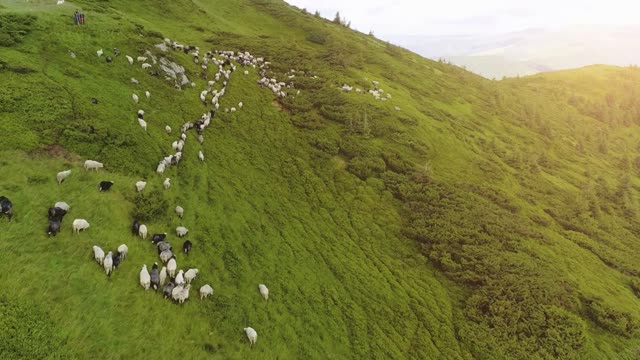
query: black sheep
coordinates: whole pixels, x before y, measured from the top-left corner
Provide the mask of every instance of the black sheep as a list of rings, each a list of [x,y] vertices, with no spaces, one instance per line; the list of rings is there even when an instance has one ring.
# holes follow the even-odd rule
[[[156,244],[161,241],[164,241],[167,235],[167,233],[162,233],[164,234],[153,234],[152,239],[152,243],[155,244]]]
[[[59,220],[51,220],[50,218],[49,223],[49,225],[47,231],[49,236],[56,236],[56,235],[60,230],[60,228],[61,224]]]
[[[110,181],[101,181],[99,185],[99,191],[104,192],[102,191],[107,191],[113,186],[114,182]]]
[[[66,214],[66,210],[56,207],[52,207],[48,209],[48,219],[51,221],[56,221],[61,222]]]
[[[3,196],[0,196],[0,214],[4,215],[11,219],[13,215],[13,206],[11,201],[7,198]]]
[[[116,251],[112,255],[113,268],[115,269],[118,267],[122,260],[121,255],[120,253]]]
[[[192,247],[192,242],[188,240],[186,240],[183,244],[183,250],[186,255],[191,251]]]
[[[163,290],[163,294],[165,298],[171,298],[172,296],[172,290],[175,288],[176,284],[171,281],[170,281],[164,286]]]
[[[150,282],[153,289],[157,291],[160,285],[160,279],[157,261],[153,266],[150,275]]]
[[[136,236],[139,235],[139,225],[140,225],[137,219],[134,219],[134,221],[131,227],[131,230],[132,234]]]

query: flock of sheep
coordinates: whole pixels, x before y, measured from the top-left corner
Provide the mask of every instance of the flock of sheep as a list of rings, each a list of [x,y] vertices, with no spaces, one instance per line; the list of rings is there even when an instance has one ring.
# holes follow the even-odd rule
[[[371,94],[375,100],[386,101],[391,99],[392,97],[390,93],[388,93],[384,97],[385,91],[379,87],[379,81],[372,81],[373,88],[368,90],[369,91],[364,91],[359,88],[355,88],[355,93],[362,94]],[[344,84],[340,89],[344,92],[350,93],[354,88],[348,84]],[[398,106],[394,106],[394,110],[398,111],[402,110]],[[367,81],[369,80],[365,78]]]
[[[225,94],[232,73],[236,71],[237,66],[260,68],[260,79],[258,85],[269,88],[277,97],[287,97],[286,89],[294,88],[293,81],[288,84],[266,76],[269,63],[246,52],[220,51],[216,50],[206,52],[200,61],[199,47],[187,46],[165,39],[164,43],[155,46],[166,52],[169,48],[193,55],[193,61],[206,71],[209,66],[218,66],[213,79],[208,81],[208,88],[200,92],[200,100],[206,105],[210,103],[213,107],[196,121],[183,124],[180,130],[180,137],[171,144],[175,153],[162,158],[156,168],[156,173],[162,176],[167,167],[179,165],[189,129],[195,129],[199,143],[204,143],[203,130],[208,127],[220,105],[220,100]],[[151,242],[156,246],[160,260],[163,265],[159,270],[158,262],[154,263],[150,272],[146,264],[142,265],[139,277],[140,285],[145,289],[162,290],[163,296],[181,304],[188,300],[191,285],[200,272],[196,267],[185,270],[178,269],[176,255],[172,252],[173,248],[166,238],[167,233],[158,233],[151,236]],[[98,244],[92,247],[93,257],[109,277],[127,257],[129,250],[125,243],[114,250],[105,252]],[[57,202],[48,211],[48,236],[54,236],[60,232],[63,218],[70,210],[70,206],[65,202]],[[174,80],[181,86],[188,83],[184,68],[164,58],[160,58],[161,70],[165,72],[167,80]],[[8,198],[0,195],[0,214],[10,218],[13,214],[13,205]],[[131,229],[132,233],[144,240],[148,235],[148,227],[134,219]],[[75,235],[90,228],[90,223],[86,219],[78,218],[72,221],[72,230]],[[146,62],[150,57],[155,65],[159,61],[148,49],[145,56],[141,56],[136,59],[145,70],[153,68],[152,64]],[[103,169],[104,164],[94,160],[86,160],[83,165],[86,171]],[[199,288],[200,299],[205,299],[213,294],[214,290],[210,284],[204,284]],[[257,342],[257,333],[251,326],[243,328],[252,346]],[[56,174],[56,181],[61,185],[71,174],[72,170],[64,170]],[[146,131],[148,126],[144,118],[144,110],[138,110],[137,115],[138,124]],[[105,180],[100,182],[98,191],[109,191],[115,182]],[[176,228],[176,236],[183,239],[190,231],[182,225]],[[259,284],[258,289],[261,296],[268,301],[269,289],[263,284]],[[194,245],[187,239],[183,244],[182,250],[187,256]],[[142,180],[135,183],[135,188],[139,193],[145,189],[147,182]],[[224,108],[224,112],[236,112],[245,105],[241,102],[236,107]],[[176,215],[182,219],[185,209],[178,205],[175,209]],[[162,185],[166,189],[170,188],[170,178],[165,178]],[[139,96],[134,93],[131,97],[136,104],[140,102]],[[222,89],[214,89],[214,85],[222,80]],[[169,134],[173,133],[171,127],[167,124],[164,130]],[[201,149],[198,153],[199,160],[204,161],[204,155]],[[133,64],[134,60],[131,56],[125,55],[129,64]],[[96,54],[100,57],[105,54],[101,48]],[[146,91],[145,95],[148,100],[151,96],[150,91]],[[138,80],[131,78],[131,83],[139,84]],[[158,71],[150,70],[151,75],[157,75]],[[114,56],[118,57],[119,53],[114,47]],[[249,70],[245,70],[243,75],[249,75]],[[106,62],[113,62],[112,58]]]

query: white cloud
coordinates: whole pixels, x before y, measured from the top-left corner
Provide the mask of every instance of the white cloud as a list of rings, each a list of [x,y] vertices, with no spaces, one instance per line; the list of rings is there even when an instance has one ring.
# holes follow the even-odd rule
[[[312,12],[319,10],[324,17],[333,18],[336,11],[340,11],[341,15],[351,21],[353,27],[363,32],[373,31],[380,36],[397,34],[410,35],[438,35],[505,32],[520,30],[533,27],[555,27],[580,24],[639,24],[640,2],[629,0],[539,0],[534,1],[492,0],[449,0],[434,2],[415,0],[320,0],[287,0],[289,3]]]

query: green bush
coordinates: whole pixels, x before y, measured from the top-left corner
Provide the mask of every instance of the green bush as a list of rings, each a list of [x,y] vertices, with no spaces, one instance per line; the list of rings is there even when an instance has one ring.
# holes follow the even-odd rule
[[[348,171],[359,177],[361,180],[365,180],[370,177],[376,175],[383,173],[385,170],[385,162],[381,159],[377,157],[355,157],[349,161],[348,168],[347,166]]]
[[[637,333],[640,323],[637,319],[630,314],[616,310],[605,304],[602,300],[594,298],[589,298],[584,301],[587,309],[587,313],[594,322],[605,329],[614,333],[627,337],[633,337]]]
[[[312,137],[310,143],[316,148],[328,154],[333,155],[337,155],[339,152],[339,140],[326,135],[327,134],[319,134]]]
[[[630,286],[635,295],[640,298],[640,279],[634,278],[633,278],[630,283]]]
[[[10,35],[6,33],[0,32],[0,46],[7,47],[15,46],[16,42]]]
[[[14,46],[22,41],[22,37],[23,37],[30,33],[33,28],[33,24],[37,18],[33,15],[9,14],[0,14],[0,46],[9,47]]]
[[[316,44],[323,45],[326,43],[328,35],[325,33],[320,31],[314,30],[313,31],[312,31],[306,36],[306,40]]]
[[[137,193],[133,199],[134,207],[132,211],[132,218],[142,221],[149,221],[153,219],[157,219],[166,215],[167,212],[168,202],[164,197],[163,192],[159,190],[155,190],[147,193]]]

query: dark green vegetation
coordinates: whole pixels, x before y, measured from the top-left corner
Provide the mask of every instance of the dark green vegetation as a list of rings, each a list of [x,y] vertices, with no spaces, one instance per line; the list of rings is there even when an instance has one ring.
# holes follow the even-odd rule
[[[16,215],[12,223],[0,218],[0,267],[2,324],[18,324],[0,340],[1,358],[39,358],[44,353],[63,358],[89,358],[108,349],[110,358],[165,358],[182,354],[188,358],[329,358],[634,359],[639,355],[640,294],[638,193],[640,189],[640,70],[600,67],[494,82],[445,64],[428,61],[406,51],[307,14],[276,1],[121,1],[83,1],[58,7],[43,1],[5,1],[0,11],[0,134],[0,193],[13,199]],[[135,58],[165,37],[206,48],[240,50],[266,57],[279,80],[288,69],[302,70],[319,78],[297,77],[295,83],[301,94],[276,103],[271,93],[256,86],[257,74],[234,74],[222,107],[244,102],[245,108],[234,114],[219,114],[205,133],[205,164],[195,158],[200,145],[190,137],[181,167],[167,170],[173,187],[165,192],[154,170],[158,160],[168,152],[180,124],[207,111],[197,98],[206,81],[186,54],[170,53],[199,85],[179,92],[168,83],[126,63],[122,56],[108,65],[94,51],[115,47]],[[201,303],[194,291],[185,306],[176,306],[138,287],[139,266],[158,260],[149,244],[128,235],[133,212],[149,217],[150,232],[170,232],[180,224],[190,228],[194,254],[177,262],[181,268],[199,267],[198,286],[208,282],[216,289],[213,298]],[[128,243],[130,256],[109,280],[89,257],[92,244],[113,250],[121,243]],[[46,239],[46,208],[61,199],[73,206],[58,237]],[[385,103],[370,96],[338,91],[343,82],[367,90],[373,80],[394,97]],[[88,219],[92,226],[86,233],[71,236],[70,223],[75,217]],[[88,157],[105,163],[105,171],[87,174],[80,165]],[[77,6],[87,14],[87,26],[74,28],[70,15]],[[252,325],[258,332],[258,346],[251,350],[241,328]],[[150,132],[144,133],[135,121],[135,111],[144,108]],[[55,185],[55,173],[70,167],[74,172],[62,186]],[[105,178],[116,182],[110,193],[97,193],[97,183]],[[150,183],[142,196],[135,196],[133,184],[144,177]],[[263,281],[271,290],[269,303],[261,300],[256,286]],[[150,89],[152,96],[135,106],[130,95]],[[177,203],[186,209],[182,222],[171,211]],[[164,124],[173,126],[174,136],[164,133]],[[142,81],[138,86],[129,83],[130,76]]]

